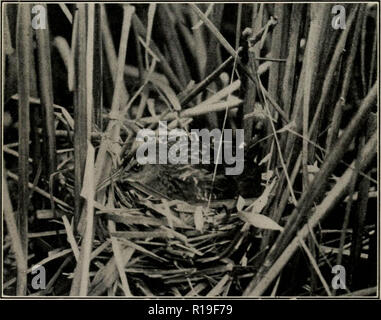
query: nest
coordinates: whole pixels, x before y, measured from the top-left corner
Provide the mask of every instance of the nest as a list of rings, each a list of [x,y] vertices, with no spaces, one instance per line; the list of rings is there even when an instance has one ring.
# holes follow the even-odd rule
[[[207,196],[212,188],[205,188],[207,182],[211,182],[211,175],[208,171],[190,166],[145,165],[136,173],[125,174],[120,183],[114,182],[115,197],[118,209],[100,210],[96,213],[116,223],[115,231],[110,234],[119,244],[130,290],[136,295],[173,296],[224,295],[241,291],[241,282],[253,275],[251,268],[246,268],[246,264],[254,258],[253,235],[249,238],[249,231],[244,228],[244,222],[237,216],[236,200],[207,200]],[[105,266],[99,269],[95,275],[89,291],[91,295],[102,295],[107,290],[114,290],[113,294],[123,294],[123,287],[111,286],[118,282],[119,276],[115,259],[103,253],[110,258]],[[177,183],[179,188],[188,189],[188,192],[174,192]],[[172,179],[163,183],[168,178]]]
[[[206,295],[213,291],[216,296],[223,293],[218,291],[224,289],[224,295],[228,294],[228,288],[238,291],[243,280],[253,274],[245,267],[247,262],[253,258],[247,231],[242,231],[243,223],[235,213],[233,200],[212,202],[208,209],[207,203],[190,204],[180,200],[167,201],[150,199],[136,193],[134,199],[136,207],[132,209],[124,208],[100,211],[98,213],[117,223],[118,227],[111,235],[117,239],[121,246],[121,255],[125,260],[125,270],[127,274],[128,282],[135,295],[186,296]],[[92,282],[90,294],[95,295],[103,294],[119,278],[115,259],[110,259],[106,265],[97,272]],[[118,289],[113,293],[118,294]],[[225,287],[228,282],[229,286]]]

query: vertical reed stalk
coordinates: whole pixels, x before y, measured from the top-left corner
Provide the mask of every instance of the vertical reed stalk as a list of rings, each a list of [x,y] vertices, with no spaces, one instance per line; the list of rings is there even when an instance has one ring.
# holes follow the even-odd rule
[[[10,198],[7,181],[6,180],[6,174],[7,173],[3,172],[2,184],[3,188],[3,207],[4,219],[6,223],[8,232],[10,236],[11,241],[13,250],[15,254],[17,273],[17,282],[16,295],[21,296],[25,296],[27,291],[27,261],[22,244],[19,232],[16,225],[15,216]]]
[[[48,176],[52,175],[56,170],[56,146],[55,129],[53,103],[53,93],[52,74],[51,63],[50,42],[48,22],[46,20],[46,28],[37,29],[36,32],[37,39],[39,75],[39,87],[41,103],[44,109],[46,136],[47,134],[48,154],[47,160],[48,170]],[[47,13],[47,7],[45,3],[44,7]]]
[[[103,66],[102,56],[102,52],[103,48],[102,43],[101,17],[101,9],[100,4],[95,4],[94,25],[94,57],[93,66],[94,70],[93,75],[93,100],[94,108],[93,106],[94,114],[94,123],[102,133],[103,125],[102,115],[103,109],[103,71],[102,64]]]
[[[87,73],[86,48],[87,41],[86,4],[78,4],[78,17],[77,22],[78,24],[76,40],[77,38],[77,44],[78,54],[75,55],[75,80],[76,78],[74,96],[74,118],[75,122],[74,131],[74,149],[75,171],[74,197],[75,202],[74,215],[74,226],[77,227],[79,221],[82,208],[82,201],[80,195],[81,190],[86,158],[87,142],[87,120],[87,110],[86,97],[87,93],[86,86],[87,82],[86,77]]]
[[[28,187],[29,177],[29,166],[28,162],[29,158],[30,120],[29,121],[30,107],[29,101],[30,93],[30,80],[31,74],[30,65],[32,49],[31,44],[31,34],[32,30],[31,21],[31,9],[29,4],[21,4],[18,6],[17,21],[17,42],[16,47],[18,59],[18,65],[17,65],[19,104],[18,110],[19,116],[19,161],[18,165],[19,171],[18,198],[18,225],[24,257],[28,257],[28,220],[29,198],[29,191]]]

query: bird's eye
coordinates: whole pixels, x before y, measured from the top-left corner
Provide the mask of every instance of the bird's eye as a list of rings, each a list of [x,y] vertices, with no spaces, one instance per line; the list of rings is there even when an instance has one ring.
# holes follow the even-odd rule
[[[139,164],[137,164],[132,167],[132,171],[137,172],[139,172],[141,170],[142,166]]]

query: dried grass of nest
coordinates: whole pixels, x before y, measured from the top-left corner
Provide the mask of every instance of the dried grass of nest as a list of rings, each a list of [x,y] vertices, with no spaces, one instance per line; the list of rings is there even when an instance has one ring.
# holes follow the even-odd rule
[[[110,236],[117,238],[121,247],[121,257],[133,256],[125,265],[125,270],[128,274],[129,284],[135,295],[157,295],[161,296],[186,295],[206,295],[213,290],[216,295],[223,294],[218,291],[227,288],[224,284],[229,283],[239,287],[241,279],[251,275],[247,268],[244,272],[238,267],[241,259],[249,259],[244,251],[236,255],[238,245],[245,241],[249,232],[240,232],[243,224],[234,210],[236,200],[213,200],[208,208],[208,202],[189,203],[183,200],[172,200],[167,197],[160,197],[159,193],[150,189],[148,185],[132,183],[123,184],[124,188],[115,181],[112,187],[117,208],[108,210],[99,210],[97,214],[108,218],[116,223],[116,229]],[[110,284],[115,282],[119,278],[115,261],[111,259],[104,267],[99,269],[91,285],[90,294],[95,295],[103,294]],[[184,175],[183,179],[190,175],[195,179],[206,179],[209,173],[204,170],[186,166],[179,169],[178,176]],[[122,293],[116,289],[115,294]],[[109,277],[113,278],[112,282]]]

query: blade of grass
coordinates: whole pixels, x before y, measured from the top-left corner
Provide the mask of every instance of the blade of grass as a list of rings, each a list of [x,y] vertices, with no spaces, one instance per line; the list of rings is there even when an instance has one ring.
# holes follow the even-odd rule
[[[117,71],[114,94],[110,113],[115,116],[111,117],[105,134],[111,138],[103,138],[97,156],[95,167],[95,185],[104,180],[108,176],[111,171],[112,160],[108,151],[109,139],[113,142],[119,141],[120,124],[118,120],[116,120],[119,115],[120,109],[122,105],[126,101],[123,101],[122,89],[124,85],[123,79],[125,62],[127,50],[127,46],[132,17],[134,16],[135,8],[132,6],[125,5],[123,8],[123,20],[117,68],[115,70]],[[105,199],[104,195],[104,191],[98,193],[97,198],[103,200],[100,202],[104,203]]]
[[[187,104],[193,99],[200,93],[207,88],[209,84],[217,79],[217,78],[233,60],[234,58],[231,56],[226,60],[214,71],[198,84],[194,86],[194,88],[188,93],[180,98],[180,102],[183,106]]]
[[[70,23],[73,23],[73,17],[71,13],[66,4],[62,3],[60,3],[58,4],[61,9],[66,17]]]
[[[158,58],[160,61],[162,70],[172,84],[176,90],[181,91],[184,89],[179,79],[175,74],[172,69],[170,65],[165,58],[151,38],[150,47],[150,48]],[[144,26],[137,15],[132,16],[132,22],[137,31],[142,38],[145,39],[147,35],[147,32]]]
[[[146,44],[148,48],[150,45],[152,30],[153,26],[153,22],[156,10],[157,3],[151,3],[149,4],[148,15],[148,19],[146,37]],[[148,53],[146,50],[145,55],[145,59],[146,69],[150,68],[149,67]]]
[[[192,108],[187,109],[178,114],[174,112],[166,114],[162,119],[158,117],[147,117],[139,119],[139,122],[146,124],[156,123],[160,120],[174,120],[178,117],[183,119],[196,117],[207,114],[209,112],[217,112],[224,111],[228,109],[236,107],[241,104],[242,104],[242,100],[236,97],[232,96],[228,100],[224,101],[220,101],[212,104],[201,104],[196,106]]]
[[[67,236],[67,240],[69,243],[71,247],[76,260],[77,262],[79,259],[79,251],[77,243],[75,239],[73,229],[66,215],[65,214],[62,218],[66,232]]]
[[[236,56],[236,52],[232,46],[229,43],[223,36],[213,23],[209,20],[207,16],[198,8],[196,4],[190,3],[189,5],[196,13],[204,23],[209,29],[211,33],[215,36],[223,47],[227,50],[230,55],[234,57]]]
[[[112,40],[113,39],[111,31],[109,26],[108,19],[104,4],[100,4],[101,8],[101,23],[103,46],[106,54],[107,62],[111,71],[113,83],[115,88],[117,80],[118,60],[116,53],[115,47]],[[126,102],[129,98],[127,90],[123,82],[121,85],[121,98],[120,96],[121,101]]]
[[[305,243],[303,239],[299,239],[299,241],[307,256],[313,268],[319,277],[328,296],[332,296],[332,292],[331,292],[327,283],[322,274],[316,261],[314,257]]]

